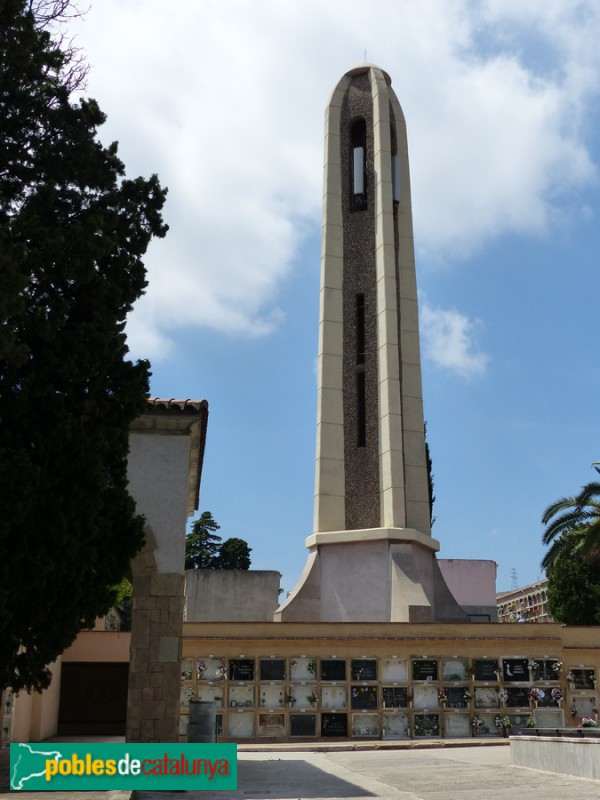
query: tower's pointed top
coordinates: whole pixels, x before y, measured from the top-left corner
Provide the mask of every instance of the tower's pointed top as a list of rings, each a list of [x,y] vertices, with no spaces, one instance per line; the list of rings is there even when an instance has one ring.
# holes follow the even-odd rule
[[[346,72],[345,75],[350,76],[354,76],[362,74],[369,71],[369,69],[373,69],[378,71],[382,73],[385,79],[388,86],[391,86],[392,82],[391,78],[387,72],[376,65],[372,63],[365,63],[360,64]]]

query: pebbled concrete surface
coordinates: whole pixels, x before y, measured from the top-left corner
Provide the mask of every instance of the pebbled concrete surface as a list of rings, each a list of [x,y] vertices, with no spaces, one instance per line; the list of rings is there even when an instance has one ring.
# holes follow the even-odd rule
[[[340,749],[339,745],[308,751],[249,747],[240,750],[238,757],[239,782],[236,792],[136,792],[134,800],[279,800],[333,800],[339,799],[428,800],[516,800],[599,800],[600,782],[519,767],[512,764],[509,743],[499,742],[493,746],[446,746],[432,742],[426,747],[415,747],[356,749]],[[6,786],[0,786],[0,797],[27,800],[85,800],[129,800],[130,792],[35,793],[31,792],[8,793]]]

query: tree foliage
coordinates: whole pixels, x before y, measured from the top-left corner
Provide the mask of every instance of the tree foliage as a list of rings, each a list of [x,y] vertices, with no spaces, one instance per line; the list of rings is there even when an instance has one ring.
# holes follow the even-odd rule
[[[430,520],[430,525],[432,528],[436,518],[433,514],[433,507],[436,499],[434,493],[434,479],[432,462],[429,445],[427,439],[427,422],[424,426],[425,448],[428,482],[428,491]]]
[[[2,0],[0,10],[0,685],[43,689],[51,680],[47,667],[78,634],[114,603],[114,590],[143,541],[143,524],[128,493],[126,469],[129,423],[143,411],[148,388],[149,364],[129,362],[123,328],[126,316],[147,285],[142,258],[152,237],[166,234],[161,214],[165,194],[156,177],[127,180],[115,144],[105,147],[98,141],[97,130],[106,119],[94,99],[71,102],[69,93],[78,82],[72,51],[62,49],[46,18],[35,19],[36,6],[51,8],[51,1]]]
[[[594,481],[584,485],[578,495],[559,499],[545,510],[542,521],[547,527],[542,538],[544,545],[551,545],[542,562],[542,567],[547,568],[555,562],[562,555],[564,550],[580,554],[584,560],[600,566],[600,482]],[[597,472],[600,472],[598,465],[593,465]]]
[[[213,568],[214,561],[218,556],[222,540],[215,532],[221,528],[213,518],[211,512],[203,512],[198,520],[193,524],[192,529],[186,536],[185,569],[209,569]]]
[[[245,541],[239,538],[233,537],[223,541],[221,537],[213,532],[221,528],[213,518],[211,512],[203,512],[199,519],[193,524],[192,529],[186,536],[186,548],[185,569],[236,569],[249,570],[251,563],[250,553],[251,549]]]
[[[547,572],[548,582],[547,598],[549,611],[553,618],[566,624],[575,625],[600,625],[600,571],[597,566],[584,559],[579,549],[579,539],[577,530],[563,535],[559,554],[548,568]]]
[[[249,570],[251,563],[250,553],[251,549],[246,542],[239,538],[233,537],[224,541],[221,548],[214,568],[225,570],[230,569]]]

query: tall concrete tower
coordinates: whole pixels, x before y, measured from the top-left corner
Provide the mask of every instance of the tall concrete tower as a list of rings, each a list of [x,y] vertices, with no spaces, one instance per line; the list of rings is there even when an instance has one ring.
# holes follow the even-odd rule
[[[306,542],[310,554],[300,582],[275,617],[282,621],[421,621],[466,619],[444,582],[434,555],[440,544],[431,537],[428,480],[425,447],[416,283],[406,125],[389,76],[374,65],[364,64],[346,73],[334,90],[325,114],[325,160],[318,382],[318,399],[314,531]]]

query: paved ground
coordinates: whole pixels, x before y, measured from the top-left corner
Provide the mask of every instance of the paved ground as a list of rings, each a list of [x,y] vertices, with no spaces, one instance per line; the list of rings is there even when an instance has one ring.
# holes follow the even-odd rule
[[[546,773],[513,766],[510,760],[510,748],[499,741],[492,746],[432,746],[420,749],[412,747],[352,750],[333,747],[315,752],[280,749],[240,749],[238,763],[239,775],[238,790],[234,792],[137,792],[136,800],[229,800],[318,800],[383,798],[394,800],[510,800],[600,800],[600,782]],[[87,793],[69,793],[68,800],[127,800],[129,793]],[[0,798],[19,797],[23,800],[59,800],[61,793],[5,793],[0,787]]]

